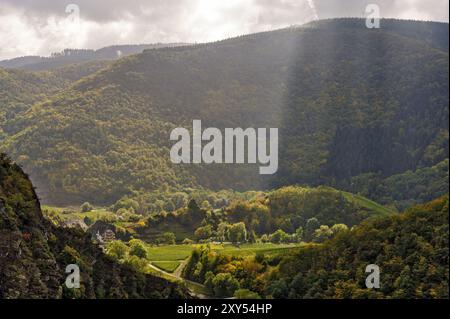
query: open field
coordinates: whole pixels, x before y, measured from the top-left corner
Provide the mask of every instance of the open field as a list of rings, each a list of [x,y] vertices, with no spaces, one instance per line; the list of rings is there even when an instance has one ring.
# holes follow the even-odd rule
[[[152,261],[152,264],[158,268],[167,272],[172,273],[179,267],[181,263],[178,261]]]
[[[379,204],[365,197],[347,192],[343,191],[340,191],[345,198],[349,201],[355,204],[365,208],[369,210],[375,211],[377,213],[381,216],[388,216],[396,212],[387,207]]]
[[[90,219],[94,222],[100,219],[104,220],[108,220],[115,221],[117,218],[116,214],[104,208],[98,208],[88,212],[83,213],[79,212],[79,208],[75,207],[68,207],[64,208],[47,206],[42,206],[43,211],[56,212],[60,218],[64,221],[77,219],[82,220],[86,217]]]
[[[256,255],[258,253],[263,253],[267,255],[271,255],[280,253],[300,246],[297,244],[275,244],[267,243],[265,244],[244,244],[239,247],[229,244],[211,244],[210,246],[212,250],[224,254],[234,256],[244,257]],[[197,247],[203,246],[198,244],[192,245],[175,245],[169,246],[149,247],[147,250],[147,258],[153,262],[181,261],[189,257],[192,251]]]
[[[151,261],[181,261],[189,257],[194,248],[195,245],[174,245],[170,246],[149,247],[147,250],[147,258]]]
[[[222,247],[212,247],[213,250],[221,253],[222,254],[239,257],[244,257],[253,256],[259,253],[267,255],[273,255],[285,252],[289,250],[294,249],[300,246],[300,244],[278,244],[267,243],[263,244],[245,244],[238,247],[231,245],[225,245]]]

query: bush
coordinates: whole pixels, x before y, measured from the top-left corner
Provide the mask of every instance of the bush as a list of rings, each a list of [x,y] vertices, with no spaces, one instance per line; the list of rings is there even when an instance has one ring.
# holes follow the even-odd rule
[[[125,258],[128,253],[129,249],[127,245],[121,241],[119,240],[116,240],[109,242],[106,248],[106,254],[112,257],[116,260],[120,260]]]
[[[284,232],[284,231],[280,229],[278,230],[270,236],[270,240],[271,242],[276,244],[283,243],[288,243],[292,240],[291,239],[290,235]]]
[[[83,220],[86,225],[89,226],[93,224],[93,220],[87,216],[83,219]]]
[[[245,289],[239,289],[235,291],[234,296],[237,299],[261,299],[261,298],[258,293],[250,291],[251,290]]]
[[[147,251],[144,244],[139,240],[135,239],[129,241],[130,249],[129,255],[136,256],[140,258],[146,258],[147,256]]]
[[[211,225],[207,225],[207,226],[197,228],[197,229],[194,234],[196,240],[199,241],[209,239],[212,235],[212,227]]]
[[[172,232],[166,232],[159,236],[158,241],[160,243],[170,245],[175,245],[176,243],[176,235]]]

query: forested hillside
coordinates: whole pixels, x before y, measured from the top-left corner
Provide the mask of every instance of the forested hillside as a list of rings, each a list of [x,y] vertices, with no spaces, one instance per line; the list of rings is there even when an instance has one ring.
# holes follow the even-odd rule
[[[56,228],[47,220],[43,217],[38,199],[31,183],[20,167],[12,163],[5,155],[0,155],[0,299],[19,298],[177,298],[186,298],[186,292],[175,284],[162,279],[135,271],[131,265],[122,265],[105,256],[100,248],[92,244],[89,236],[80,231],[72,231],[65,229]],[[69,289],[64,285],[66,276],[65,269],[70,264],[77,264],[81,271],[81,289]]]
[[[449,229],[448,222],[449,216],[448,195],[425,205],[413,207],[403,214],[362,224],[352,231],[340,234],[338,237],[322,246],[300,249],[298,253],[284,259],[279,266],[280,271],[274,282],[269,285],[268,290],[275,298],[449,298]],[[369,264],[377,264],[380,268],[381,290],[365,290],[365,267]]]
[[[126,216],[132,213],[137,213],[137,218],[144,218],[145,223],[136,223],[132,228],[128,222],[128,229],[138,237],[144,239],[148,242],[155,242],[165,233],[169,232],[174,234],[178,242],[182,242],[185,238],[202,240],[209,239],[220,240],[226,227],[239,223],[244,223],[246,233],[255,237],[268,236],[278,231],[282,231],[288,234],[294,234],[298,231],[308,230],[307,240],[312,240],[312,233],[322,225],[330,228],[339,223],[351,227],[369,218],[393,214],[394,212],[367,199],[326,187],[311,188],[290,186],[267,192],[227,193],[207,193],[203,194],[193,193],[188,194],[181,192],[165,194],[155,194],[147,197],[139,196],[132,198],[123,198],[112,207],[118,216]]]
[[[46,202],[62,204],[80,203],[87,200],[99,204],[110,204],[131,191],[178,190],[184,187],[204,187],[214,189],[264,189],[292,184],[329,185],[358,192],[375,199],[381,198],[376,192],[366,191],[368,181],[363,181],[361,190],[352,182],[374,174],[396,192],[399,184],[387,178],[408,172],[418,175],[440,163],[444,163],[441,173],[429,175],[439,194],[448,192],[448,182],[441,183],[448,171],[448,98],[448,24],[383,20],[385,26],[378,30],[366,29],[362,19],[341,20],[245,36],[209,44],[146,51],[141,54],[121,59],[110,66],[84,78],[51,97],[35,102],[33,108],[1,123],[5,137],[0,148],[22,163],[37,186],[38,192]],[[191,127],[193,119],[201,119],[205,127],[280,127],[280,170],[273,176],[264,178],[258,175],[257,167],[244,165],[176,166],[169,161],[169,132],[176,126]],[[402,205],[430,197],[419,189],[402,198],[392,198],[385,203]],[[412,178],[407,180],[413,190],[420,179]]]
[[[363,223],[350,229],[341,229],[332,239],[320,244],[307,244],[282,254],[271,255],[263,253],[248,257],[242,256],[232,256],[213,251],[208,247],[203,247],[193,252],[184,272],[185,277],[202,283],[217,297],[253,298],[258,297],[270,298],[315,299],[362,299],[371,298],[428,299],[449,297],[449,256],[448,195],[427,204],[410,208],[404,213],[374,219]],[[380,270],[380,289],[367,289],[365,281],[368,275],[365,271],[368,265],[378,265]]]
[[[70,65],[49,71],[37,72],[28,72],[21,70],[4,70],[0,68],[0,143],[6,136],[3,127],[9,122],[14,120],[16,116],[23,114],[29,110],[34,104],[47,99],[62,90],[70,86],[71,84],[84,77],[94,73],[103,68],[107,67],[110,62],[106,61],[87,62],[83,64]]]

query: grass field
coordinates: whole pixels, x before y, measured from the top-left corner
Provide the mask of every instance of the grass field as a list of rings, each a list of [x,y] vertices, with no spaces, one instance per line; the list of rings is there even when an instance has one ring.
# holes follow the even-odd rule
[[[265,244],[245,244],[238,247],[231,245],[225,245],[222,247],[212,247],[213,250],[221,253],[222,254],[239,257],[244,257],[253,256],[259,253],[267,255],[274,255],[282,253],[296,248],[300,246],[299,244],[275,244],[267,243]]]
[[[194,247],[193,245],[172,245],[174,246],[169,246],[149,247],[147,250],[147,258],[151,261],[181,261],[189,257]]]
[[[353,200],[357,202],[360,206],[373,210],[377,212],[382,216],[387,216],[392,214],[395,213],[394,211],[371,200],[362,196],[349,193],[345,193],[344,196],[347,196],[353,198]]]
[[[78,219],[82,220],[86,217],[88,217],[94,222],[99,219],[115,221],[117,217],[114,213],[103,208],[94,209],[91,211],[83,213],[76,211],[80,208],[70,207],[66,208],[52,207],[42,205],[43,210],[53,211],[57,213],[60,218],[65,221],[68,220]]]
[[[158,268],[167,272],[172,273],[178,268],[181,263],[182,262],[176,261],[152,261],[152,264]]]
[[[284,252],[285,251],[299,247],[299,245],[289,244],[275,244],[268,243],[264,244],[244,244],[239,247],[229,244],[222,244],[224,245],[214,244],[210,245],[212,250],[223,254],[242,257],[253,256],[259,253],[263,253],[267,255],[272,255]],[[197,247],[202,245],[174,245],[170,246],[149,247],[147,250],[147,258],[155,264],[155,262],[159,262],[180,261],[184,260],[190,256],[192,251]]]

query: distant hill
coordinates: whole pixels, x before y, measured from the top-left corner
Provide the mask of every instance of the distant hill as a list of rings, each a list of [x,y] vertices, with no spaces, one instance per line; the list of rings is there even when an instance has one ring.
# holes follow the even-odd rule
[[[151,50],[121,59],[94,73],[81,79],[57,94],[35,102],[32,107],[0,124],[4,137],[0,149],[9,153],[29,171],[40,195],[47,202],[63,204],[80,203],[87,200],[96,203],[112,203],[125,194],[163,189],[178,189],[188,187],[204,187],[214,189],[265,189],[295,184],[326,185],[358,192],[363,191],[365,196],[374,199],[381,197],[370,182],[374,180],[371,174],[388,187],[409,187],[409,197],[398,200],[407,201],[433,196],[417,186],[420,179],[405,174],[404,183],[383,182],[390,177],[410,171],[418,175],[426,171],[427,181],[439,193],[445,192],[449,182],[440,183],[448,170],[449,96],[448,50],[444,50],[448,36],[448,24],[383,20],[381,29],[366,29],[362,19],[338,19],[304,26],[238,37],[215,43]],[[280,127],[280,168],[274,176],[262,177],[255,166],[237,165],[181,166],[171,164],[169,157],[169,131],[178,126],[191,127],[193,119],[201,119],[205,127]],[[429,169],[442,162],[447,165],[435,174]]]
[[[34,71],[38,71],[51,70],[69,65],[95,61],[114,60],[130,55],[140,53],[148,49],[153,49],[167,47],[174,47],[187,44],[179,43],[173,43],[165,44],[160,43],[156,44],[128,45],[119,45],[102,48],[97,50],[77,49],[66,49],[58,53],[53,53],[50,57],[34,56],[27,56],[6,60],[0,61],[0,68],[20,69]]]
[[[233,199],[226,205],[212,212],[196,208],[186,207],[177,210],[171,214],[164,213],[149,217],[145,226],[138,225],[135,230],[139,236],[147,241],[153,241],[166,232],[174,232],[178,241],[188,238],[195,238],[194,233],[197,228],[202,226],[207,219],[211,224],[218,220],[227,222],[231,224],[240,222],[244,222],[248,231],[260,236],[264,234],[271,234],[280,229],[288,233],[294,233],[300,227],[305,228],[309,219],[316,218],[320,224],[331,227],[336,224],[345,224],[351,227],[358,224],[364,220],[371,218],[389,216],[396,213],[366,198],[337,190],[330,187],[322,187],[312,188],[293,186],[289,186],[267,192],[261,192],[248,199]]]

